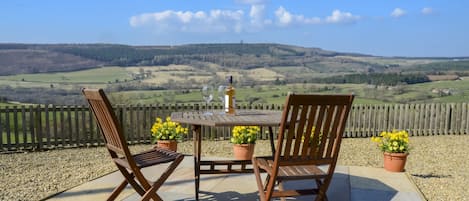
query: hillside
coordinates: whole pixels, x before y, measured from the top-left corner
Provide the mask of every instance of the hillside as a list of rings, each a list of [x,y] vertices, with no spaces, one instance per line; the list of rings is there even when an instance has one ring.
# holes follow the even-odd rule
[[[113,44],[0,44],[0,75],[11,75],[27,73],[68,72],[103,66],[162,66],[174,64],[188,65],[199,68],[203,68],[210,64],[214,64],[223,68],[236,69],[247,69],[285,67],[300,67],[304,70],[316,73],[334,74],[365,73],[381,73],[413,71],[444,71],[453,68],[458,71],[464,71],[468,69],[467,58],[394,58],[378,57],[353,53],[343,53],[325,50],[318,48],[309,48],[279,44],[257,44],[230,43],[226,44],[195,44],[172,46],[133,46]],[[293,75],[293,79],[300,78]]]
[[[45,50],[23,49],[15,49],[11,50],[7,49],[8,50],[0,50],[0,75],[11,75],[23,73],[41,73],[54,72],[73,71],[96,67],[96,66],[104,64],[102,62],[70,54],[66,54],[59,52],[54,52]]]
[[[459,101],[465,98],[467,89],[460,87],[463,77],[469,76],[469,58],[428,58],[382,57],[330,51],[320,49],[278,44],[239,44],[197,44],[174,46],[133,46],[109,44],[0,44],[0,95],[0,102],[15,101],[26,103],[59,104],[73,104],[82,103],[80,87],[95,87],[104,88],[108,91],[120,93],[118,102],[134,103],[132,101],[165,102],[193,102],[200,99],[198,91],[203,84],[219,85],[226,83],[225,77],[229,75],[234,77],[236,87],[248,89],[249,93],[239,91],[239,100],[250,102],[275,102],[288,91],[299,91],[299,87],[303,93],[348,93],[352,90],[361,95],[363,102],[417,102],[434,100],[443,101]],[[133,92],[137,93],[138,100],[127,99]],[[277,92],[258,96],[262,91]]]
[[[101,66],[141,66],[181,64],[203,67],[207,63],[217,64],[223,67],[239,69],[248,69],[265,67],[302,66],[313,70],[333,72],[360,72],[375,71],[380,72],[386,69],[384,65],[351,59],[346,57],[360,57],[365,55],[341,53],[314,48],[308,48],[277,44],[197,44],[174,46],[133,46],[106,44],[56,44],[52,45],[24,44],[0,44],[0,75],[8,75],[24,73],[53,72],[61,71],[66,72],[80,70],[87,68]]]

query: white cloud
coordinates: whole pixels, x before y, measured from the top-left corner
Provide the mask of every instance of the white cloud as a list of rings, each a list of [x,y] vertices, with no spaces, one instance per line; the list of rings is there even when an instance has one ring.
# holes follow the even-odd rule
[[[423,9],[422,7],[421,13],[425,15],[430,15],[434,13],[434,10],[432,8],[428,7],[424,7]]]
[[[176,31],[192,33],[207,33],[234,32],[238,33],[243,32],[257,32],[262,30],[267,27],[271,27],[275,25],[282,27],[286,27],[292,25],[307,25],[316,24],[339,23],[352,23],[359,20],[360,16],[354,15],[349,12],[343,12],[339,10],[334,10],[331,15],[322,19],[318,17],[305,17],[304,15],[291,13],[281,6],[274,12],[276,18],[266,18],[266,8],[265,4],[251,4],[249,12],[246,13],[242,10],[224,10],[216,9],[208,11],[181,11],[167,10],[159,12],[141,14],[130,17],[129,21],[130,27],[148,27],[159,33],[165,32]],[[247,0],[243,2],[264,2],[259,0]]]
[[[358,16],[354,15],[349,12],[342,12],[339,10],[334,10],[332,13],[332,15],[327,17],[326,20],[327,23],[352,23],[358,21],[360,18],[360,16]]]
[[[265,5],[253,5],[251,6],[250,15],[249,13],[251,20],[251,24],[254,26],[259,27],[263,26],[264,22],[264,15]]]
[[[250,17],[254,18],[258,18],[263,16],[264,13],[265,5],[252,5],[251,8],[250,13]]]
[[[400,8],[396,8],[392,11],[391,16],[397,18],[404,16],[406,13],[406,11]]]
[[[278,24],[282,26],[287,26],[291,24],[318,24],[321,22],[320,18],[316,17],[311,18],[307,18],[302,15],[298,15],[292,14],[286,10],[286,9],[281,6],[275,11],[275,15],[277,18]]]
[[[291,14],[282,7],[279,7],[275,12],[275,14],[278,20],[281,25],[287,25],[291,23],[293,18]]]
[[[226,32],[230,31],[241,32],[243,28],[242,24],[244,13],[242,10],[237,10],[233,11],[229,10],[220,10],[212,10],[207,13],[203,11],[192,12],[190,11],[176,11],[168,10],[160,12],[150,13],[146,13],[134,16],[131,17],[129,22],[132,27],[152,26],[157,28],[157,30],[162,31],[169,29],[174,29],[187,32]]]
[[[331,15],[332,16],[328,16],[324,19],[322,19],[318,17],[312,17],[310,18],[302,16],[304,15],[299,15],[293,14],[288,11],[284,8],[283,7],[279,7],[275,12],[275,14],[277,18],[278,24],[282,26],[286,26],[292,24],[306,24],[335,23],[352,23],[358,21],[360,18],[360,16],[354,15],[352,13],[348,12],[342,12],[339,10],[334,10]]]

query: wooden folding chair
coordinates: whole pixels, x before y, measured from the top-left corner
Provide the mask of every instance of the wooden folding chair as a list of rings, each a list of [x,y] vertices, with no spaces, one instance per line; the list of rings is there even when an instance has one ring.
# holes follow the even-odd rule
[[[89,106],[95,117],[105,140],[105,144],[111,156],[113,161],[125,178],[113,191],[107,200],[114,200],[129,183],[142,197],[141,200],[149,200],[150,198],[154,200],[162,200],[156,192],[184,158],[182,154],[166,150],[155,148],[138,154],[132,155],[129,150],[120,125],[110,103],[102,89],[83,89],[82,91],[88,102]],[[152,184],[145,178],[140,169],[143,168],[164,163],[170,163],[165,172],[162,173],[157,180]]]
[[[301,95],[291,94],[287,98],[284,108],[280,126],[275,155],[268,157],[253,157],[252,161],[258,187],[259,191],[260,200],[264,201],[280,197],[282,198],[287,197],[316,194],[315,200],[327,200],[326,192],[331,181],[337,161],[340,145],[346,122],[354,97],[353,95]],[[283,182],[288,180],[311,180],[311,188],[305,189],[284,189]],[[262,169],[268,174],[264,185],[261,179],[261,175]],[[278,181],[278,189],[275,189],[275,185]],[[325,167],[328,171],[322,171]]]

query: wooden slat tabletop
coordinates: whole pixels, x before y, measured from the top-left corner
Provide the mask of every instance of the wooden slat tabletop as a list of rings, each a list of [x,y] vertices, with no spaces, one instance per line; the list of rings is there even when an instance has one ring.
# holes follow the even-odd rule
[[[281,118],[281,111],[252,110],[237,110],[235,115],[224,114],[220,114],[220,111],[216,111],[210,115],[204,114],[204,112],[195,111],[183,112],[175,112],[171,114],[171,119],[176,122],[196,125],[215,126],[235,126],[239,125],[248,126],[279,126]]]

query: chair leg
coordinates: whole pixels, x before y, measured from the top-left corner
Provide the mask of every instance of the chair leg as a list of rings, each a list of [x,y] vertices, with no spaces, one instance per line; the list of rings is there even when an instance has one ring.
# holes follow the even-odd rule
[[[270,178],[267,184],[266,185],[265,200],[270,200],[272,197],[274,191],[275,191],[274,187],[275,189],[276,181],[276,176],[270,176]]]
[[[320,193],[319,191],[316,197],[315,201],[328,201],[327,195],[323,192],[320,191]]]
[[[146,194],[148,199],[151,198],[154,200],[160,200],[159,196],[154,193],[148,193],[149,189],[151,189],[152,184],[151,186],[150,184],[141,171],[141,169],[137,168],[133,170],[136,178],[140,185],[136,187],[144,189],[142,194],[139,194],[143,197],[145,197]]]
[[[270,176],[271,175],[267,174],[264,184],[265,184],[263,190],[264,188],[264,192],[266,190],[268,181],[270,180]]]
[[[151,187],[152,188],[147,189],[146,193],[142,196],[141,200],[144,201],[148,200],[151,198],[153,198],[155,200],[162,200],[161,197],[158,196],[156,192],[163,184],[176,168],[180,163],[183,160],[184,156],[182,155],[180,155],[176,160],[172,162],[159,178],[157,181],[155,181]]]
[[[262,181],[259,168],[254,158],[252,162],[253,166],[253,169],[256,177],[256,181],[258,188],[259,197],[261,201],[266,201],[265,192],[267,185],[264,187],[264,183],[263,185]],[[266,180],[266,184],[267,184],[268,180]],[[270,178],[268,174],[267,176],[269,178]]]
[[[163,200],[159,195],[154,192],[150,192],[150,191],[146,193],[141,199],[141,201],[147,201],[151,199],[153,199],[153,201],[163,201]]]
[[[316,183],[318,188],[318,193],[315,200],[318,201],[328,201],[327,194],[326,195],[327,186],[325,186],[323,182],[322,183],[321,179],[316,179]]]
[[[116,199],[117,197],[127,185],[128,184],[127,180],[123,180],[125,181],[122,181],[120,185],[115,188],[111,194],[107,199],[107,201],[112,201]]]
[[[133,173],[129,173],[126,168],[122,167],[118,165],[118,169],[120,170],[122,174],[125,178],[128,183],[133,187],[135,191],[141,195],[144,195],[145,193],[145,191],[140,184],[139,184],[134,180],[135,174]]]
[[[143,195],[145,192],[140,186],[139,184],[135,182],[134,177],[136,176],[132,173],[129,173],[126,168],[125,168],[118,165],[117,166],[119,170],[125,178],[113,191],[109,197],[107,199],[108,201],[115,200],[125,187],[129,184],[141,195]]]

